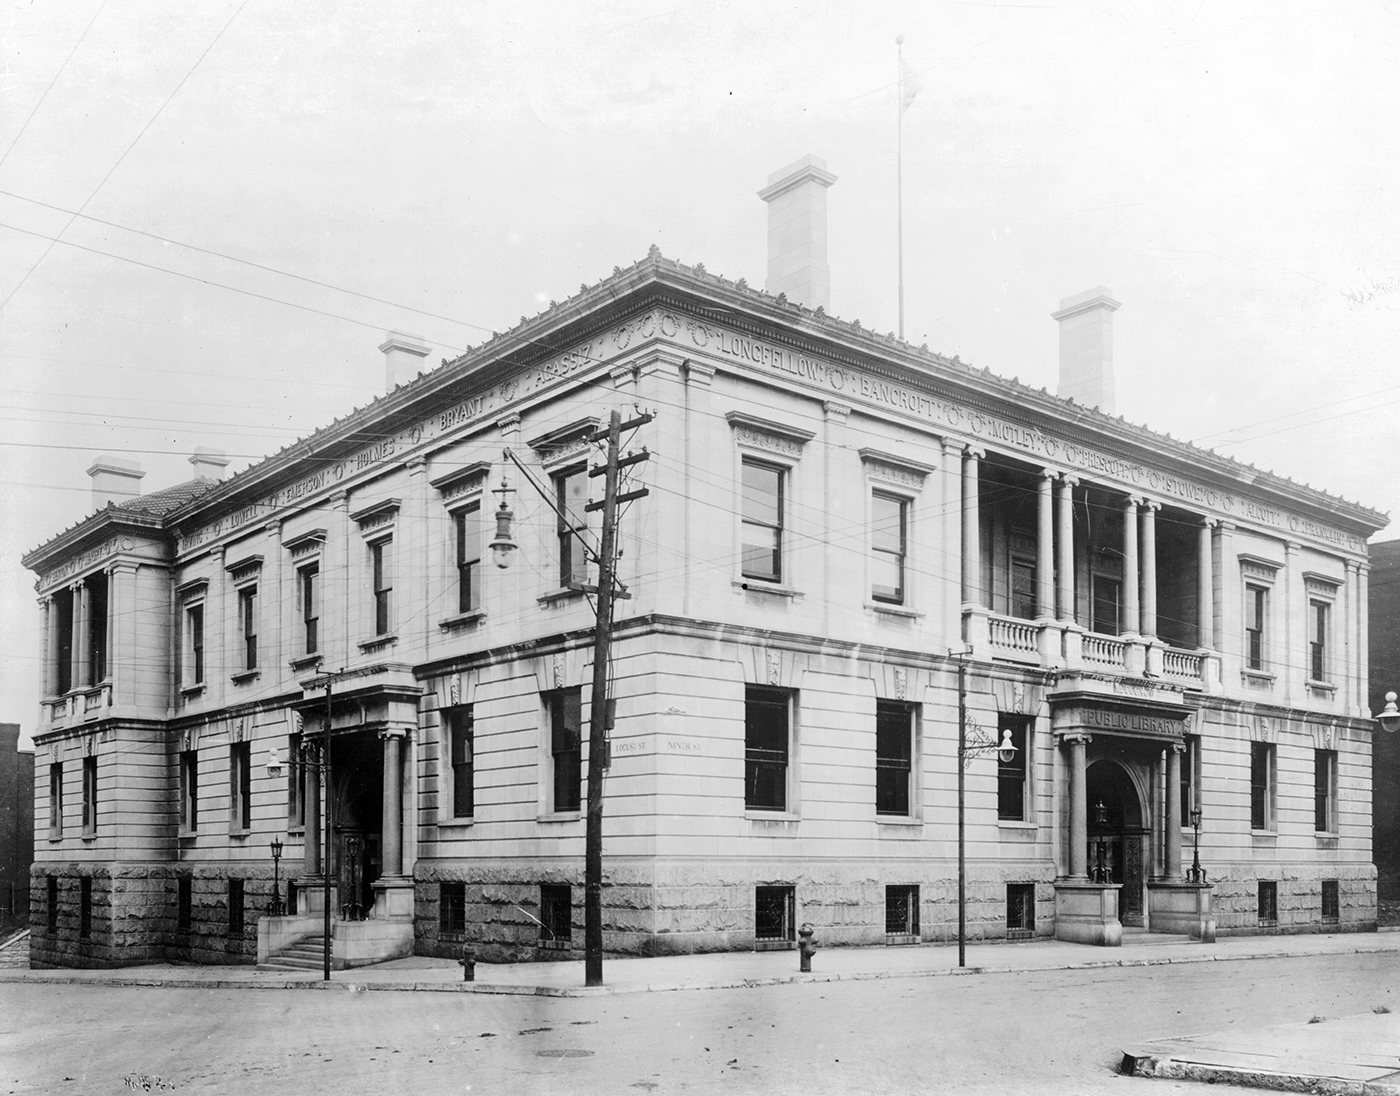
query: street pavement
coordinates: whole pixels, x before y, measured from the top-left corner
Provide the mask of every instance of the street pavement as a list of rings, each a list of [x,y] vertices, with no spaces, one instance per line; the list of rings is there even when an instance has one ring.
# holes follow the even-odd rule
[[[1353,934],[1227,937],[1207,946],[1176,937],[1130,932],[1121,948],[1104,949],[1053,941],[968,945],[966,967],[959,968],[956,946],[883,947],[818,949],[810,973],[801,973],[796,952],[737,952],[605,961],[603,987],[585,987],[581,961],[476,965],[474,982],[464,982],[462,967],[453,960],[412,957],[365,968],[334,972],[328,984],[318,972],[260,971],[251,967],[156,964],[112,970],[44,970],[0,969],[0,995],[6,983],[178,988],[208,990],[230,989],[429,992],[527,997],[575,998],[859,981],[1222,964],[1256,960],[1314,957],[1394,963],[1400,948],[1400,933]],[[1136,1076],[1378,1096],[1400,1096],[1400,1013],[1376,1012],[1336,1017],[1315,1017],[1313,1023],[1249,1029],[1233,1025],[1223,1030],[1185,1035],[1169,1031],[1123,1048],[1123,1073]]]

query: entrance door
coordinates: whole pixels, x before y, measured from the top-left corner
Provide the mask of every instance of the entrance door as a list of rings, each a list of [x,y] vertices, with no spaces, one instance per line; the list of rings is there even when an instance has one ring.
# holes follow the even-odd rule
[[[1114,760],[1100,760],[1089,766],[1087,777],[1088,833],[1087,868],[1090,881],[1119,884],[1119,920],[1124,925],[1141,926],[1144,922],[1145,873],[1144,843],[1148,833],[1142,825],[1142,812],[1137,792],[1126,770]]]

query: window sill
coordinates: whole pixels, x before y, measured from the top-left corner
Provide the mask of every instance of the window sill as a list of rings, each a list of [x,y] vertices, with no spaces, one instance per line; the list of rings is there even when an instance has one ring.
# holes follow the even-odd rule
[[[251,836],[252,833],[251,829],[231,829],[228,834],[231,839],[245,839]]]
[[[474,817],[453,817],[439,819],[436,825],[440,828],[468,828],[474,825],[475,821]]]
[[[50,832],[47,837],[47,840],[52,844],[60,843],[63,839],[63,835],[60,833],[54,833]]]
[[[98,834],[95,832],[85,832],[81,835],[81,839],[86,845],[96,841]]]
[[[184,698],[189,699],[199,695],[205,690],[205,683],[202,682],[194,684],[181,686],[179,691]]]
[[[755,940],[754,945],[755,952],[770,951],[783,951],[796,950],[797,945],[795,941],[783,940]]]
[[[563,823],[580,821],[583,817],[582,811],[562,812],[557,812],[537,815],[536,821],[540,823]]]
[[[195,830],[182,830],[177,833],[178,840],[191,840],[197,838],[199,835],[199,831]]]
[[[1241,679],[1244,684],[1262,688],[1272,687],[1277,675],[1260,670],[1244,668],[1241,672]]]
[[[459,630],[474,626],[484,619],[486,614],[482,610],[478,609],[450,617],[439,621],[439,628],[445,631]]]
[[[732,580],[732,586],[746,592],[754,592],[775,597],[794,599],[804,597],[803,592],[793,587],[758,579],[744,578]]]
[[[865,602],[865,608],[878,614],[905,619],[921,619],[926,614],[897,604],[872,601]]]
[[[1014,831],[1036,831],[1038,828],[1038,823],[1029,821],[1021,820],[999,819],[997,824],[999,829]]]
[[[750,808],[746,808],[744,812],[744,818],[751,821],[777,823],[796,823],[800,821],[800,815],[785,811],[770,811]]]
[[[584,592],[581,588],[571,587],[562,587],[537,597],[537,603],[541,605],[549,605],[583,598]]]
[[[1337,685],[1329,682],[1309,679],[1305,683],[1306,687],[1313,692],[1332,694],[1337,690]]]
[[[1251,837],[1257,840],[1276,841],[1279,833],[1275,830],[1267,830],[1251,829]]]
[[[1333,844],[1339,842],[1340,834],[1338,831],[1315,831],[1314,835],[1317,841],[1322,843]]]
[[[296,825],[288,825],[286,831],[288,837],[296,836],[300,836],[304,837],[305,831],[305,827],[303,823]]]
[[[297,671],[320,665],[323,660],[323,656],[319,653],[312,653],[303,656],[291,659],[288,664],[291,669]]]
[[[900,828],[911,828],[922,827],[924,823],[922,819],[907,816],[891,815],[881,815],[877,814],[876,819],[877,824],[883,826],[890,826]]]
[[[572,946],[572,940],[555,940],[543,940],[537,941],[536,946],[541,949],[548,950],[569,950]]]
[[[368,653],[396,645],[398,638],[396,634],[385,634],[357,643],[358,648],[364,653]]]
[[[916,945],[922,943],[921,935],[917,934],[887,934],[885,940],[886,946],[899,946]]]
[[[256,669],[251,669],[232,674],[230,680],[235,684],[242,684],[257,679],[260,675],[260,671]]]
[[[466,935],[465,931],[451,930],[447,931],[439,930],[438,939],[440,943],[454,943],[461,944],[466,942]]]

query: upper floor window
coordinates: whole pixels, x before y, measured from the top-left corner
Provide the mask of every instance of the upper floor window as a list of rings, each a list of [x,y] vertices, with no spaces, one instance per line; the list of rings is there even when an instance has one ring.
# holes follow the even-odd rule
[[[587,562],[585,550],[580,534],[587,527],[588,479],[586,465],[580,465],[553,475],[557,518],[556,532],[558,545],[560,586],[567,588],[580,587],[587,582]]]
[[[1266,656],[1266,646],[1265,642],[1268,604],[1268,590],[1264,587],[1247,584],[1245,588],[1245,614],[1246,666],[1250,669],[1263,670]]]
[[[63,765],[61,761],[53,761],[49,768],[49,806],[48,831],[51,838],[61,837],[63,828]]]
[[[242,742],[230,745],[230,765],[229,784],[230,806],[230,829],[238,833],[251,829],[251,766],[250,743]]]
[[[198,756],[196,751],[188,750],[181,753],[179,774],[180,780],[180,809],[179,828],[182,833],[194,833],[198,827]]]
[[[781,467],[746,457],[742,458],[742,503],[741,508],[742,530],[742,573],[743,577],[775,582],[783,581],[784,497],[786,470]]]
[[[482,536],[480,500],[476,500],[454,513],[455,548],[458,591],[457,607],[459,614],[480,610],[480,570]]]
[[[556,813],[579,811],[581,803],[582,744],[581,689],[571,688],[550,692],[547,696],[550,738],[551,810]]]
[[[877,491],[872,493],[872,600],[894,604],[903,604],[905,600],[905,573],[907,545],[908,500]]]
[[[1336,833],[1338,829],[1337,794],[1337,752],[1332,750],[1320,750],[1315,750],[1315,792],[1314,796],[1315,816],[1315,831],[1319,833]]]
[[[186,606],[184,619],[185,629],[185,651],[187,656],[185,684],[189,686],[202,685],[205,679],[205,629],[204,604],[200,602]]]
[[[1251,752],[1250,785],[1251,795],[1251,829],[1268,832],[1275,828],[1276,763],[1275,748],[1271,743],[1250,742]]]
[[[1026,557],[1013,556],[1010,563],[1010,615],[1022,619],[1034,619],[1037,615],[1037,568],[1034,560]]]
[[[387,635],[391,629],[392,615],[393,574],[391,550],[393,542],[390,537],[372,542],[369,546],[375,635]]]
[[[309,655],[317,653],[319,649],[320,587],[319,564],[313,564],[297,570],[297,584],[299,604],[302,625],[303,653]]]
[[[1121,630],[1121,579],[1096,573],[1092,577],[1092,631],[1101,635],[1117,636]],[[1033,574],[1030,582],[1034,586]]]
[[[239,622],[241,631],[241,641],[243,661],[243,669],[251,671],[258,667],[258,636],[257,585],[244,586],[238,593]]]
[[[1308,623],[1309,627],[1309,676],[1312,681],[1323,682],[1329,680],[1328,641],[1330,618],[1330,605],[1326,602],[1312,599],[1309,603]]]

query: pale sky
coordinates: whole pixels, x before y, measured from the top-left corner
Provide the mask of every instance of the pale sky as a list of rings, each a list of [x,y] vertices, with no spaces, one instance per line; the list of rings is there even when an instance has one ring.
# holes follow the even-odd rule
[[[833,314],[885,332],[897,326],[895,204],[896,35],[920,89],[904,117],[906,332],[909,341],[1054,391],[1057,375],[1056,308],[1061,297],[1104,283],[1124,305],[1114,318],[1120,415],[1380,510],[1400,514],[1400,133],[1400,1],[996,3],[956,0],[910,2],[439,3],[87,0],[0,6],[0,719],[33,731],[38,715],[40,629],[32,581],[18,557],[89,512],[88,465],[101,452],[142,462],[146,493],[188,479],[195,445],[226,449],[235,472],[381,392],[385,330],[415,331],[446,358],[643,256],[653,242],[668,256],[761,287],[766,269],[765,207],[756,196],[771,171],[812,152],[840,178],[829,194]]]

